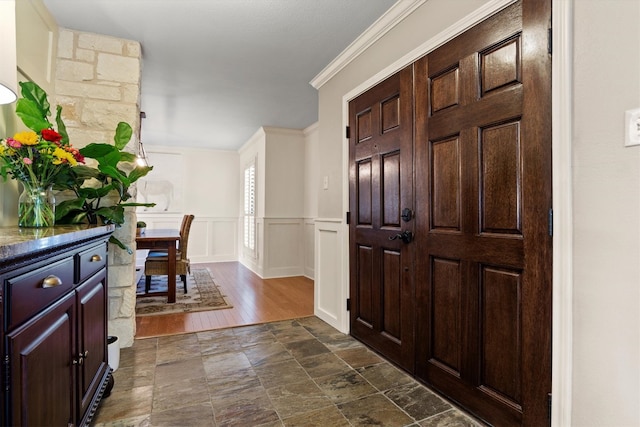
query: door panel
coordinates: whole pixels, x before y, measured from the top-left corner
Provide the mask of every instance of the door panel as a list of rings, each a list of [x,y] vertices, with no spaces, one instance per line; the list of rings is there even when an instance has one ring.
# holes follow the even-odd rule
[[[550,386],[551,279],[545,272],[551,269],[550,237],[547,232],[547,215],[550,205],[550,60],[545,44],[550,12],[549,1],[526,0],[514,4],[437,49],[416,63],[416,250],[418,256],[416,281],[417,321],[416,372],[419,377],[488,422],[497,425],[543,425],[548,423],[545,405]]]
[[[401,220],[402,209],[413,209],[413,68],[408,67],[354,100],[350,102],[350,209],[351,213],[350,236],[350,293],[352,300],[350,316],[351,334],[380,352],[409,371],[414,370],[413,281],[412,244],[403,242],[397,235],[404,231],[413,231],[413,221]]]

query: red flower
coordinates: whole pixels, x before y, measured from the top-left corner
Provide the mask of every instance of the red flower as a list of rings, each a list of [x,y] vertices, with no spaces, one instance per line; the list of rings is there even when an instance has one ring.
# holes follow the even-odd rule
[[[63,138],[60,134],[55,131],[51,129],[43,129],[41,132],[42,138],[48,141],[53,142],[58,142]]]

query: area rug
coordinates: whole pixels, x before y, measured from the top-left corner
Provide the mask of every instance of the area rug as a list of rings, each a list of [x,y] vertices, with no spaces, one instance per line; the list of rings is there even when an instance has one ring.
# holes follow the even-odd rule
[[[143,316],[213,310],[232,308],[214,281],[208,269],[192,269],[192,273],[187,276],[187,294],[184,293],[183,284],[179,277],[176,278],[176,303],[168,304],[166,296],[159,296],[137,297],[136,306],[136,316]],[[167,291],[167,276],[152,276],[151,287],[151,292]],[[145,289],[145,278],[143,274],[137,285],[137,294],[143,294]]]

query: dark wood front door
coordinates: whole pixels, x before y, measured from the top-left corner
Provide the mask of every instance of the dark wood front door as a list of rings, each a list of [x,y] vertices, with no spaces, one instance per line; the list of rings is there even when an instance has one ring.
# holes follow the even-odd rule
[[[547,46],[547,31],[551,17],[549,0],[525,0],[512,5],[429,54],[416,63],[416,249],[418,270],[416,276],[417,304],[417,376],[490,423],[497,425],[548,425],[548,397],[551,381],[551,241],[548,218],[551,205],[551,102],[550,57]]]
[[[413,67],[409,66],[349,103],[350,143],[350,294],[351,301],[350,320],[351,334],[411,372],[414,368],[414,353],[413,246],[397,236],[404,232],[413,233],[413,219],[402,220],[403,210],[413,211]]]
[[[497,426],[549,424],[549,394],[551,390],[551,350],[552,240],[549,227],[551,199],[551,57],[547,48],[552,6],[550,0],[522,0],[511,5],[425,56],[404,70],[350,102],[350,263],[351,333],[486,422]],[[414,232],[412,243],[389,239],[405,231]],[[403,222],[401,213],[407,207],[415,212],[414,218]]]

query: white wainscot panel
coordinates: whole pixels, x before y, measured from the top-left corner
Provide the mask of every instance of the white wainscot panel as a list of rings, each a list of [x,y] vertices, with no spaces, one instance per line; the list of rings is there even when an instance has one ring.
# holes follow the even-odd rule
[[[304,275],[310,279],[314,279],[315,275],[315,221],[312,219],[305,219],[304,226]]]
[[[303,230],[302,226],[303,222],[300,218],[281,219],[265,218],[265,253],[264,278],[276,277],[297,276],[303,274],[303,259],[304,255],[301,250],[302,246]]]
[[[341,225],[339,222],[316,220],[315,235],[316,249],[315,288],[314,309],[315,315],[342,332],[346,332],[346,285],[342,279],[343,258]]]
[[[238,246],[237,233],[238,218],[206,217],[195,215],[189,235],[188,252],[191,263],[237,261]],[[184,215],[176,214],[150,214],[138,213],[137,217],[138,221],[146,221],[148,229],[179,229]]]

